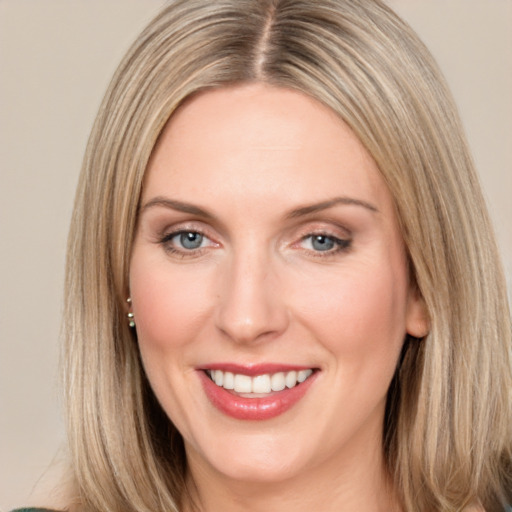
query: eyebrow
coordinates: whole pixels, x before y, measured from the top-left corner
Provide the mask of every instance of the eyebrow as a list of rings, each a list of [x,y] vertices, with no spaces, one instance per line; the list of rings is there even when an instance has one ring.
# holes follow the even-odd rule
[[[342,196],[344,197],[336,197],[328,200],[294,209],[286,216],[289,218],[295,218],[305,216],[334,207],[338,205],[353,205],[362,207],[374,213],[379,213],[379,210],[373,205],[363,200]]]
[[[338,205],[353,205],[362,207],[374,213],[380,212],[374,205],[365,201],[354,198],[344,197],[336,197],[328,200],[297,208],[288,213],[286,217],[291,219],[308,215],[331,208]],[[160,196],[156,196],[141,207],[141,212],[153,207],[158,206],[168,208],[212,220],[215,218],[210,212],[195,205]]]
[[[206,210],[191,204],[171,199],[164,197],[159,196],[152,199],[145,204],[141,208],[141,212],[153,207],[158,206],[168,208],[190,214],[199,216],[210,220],[214,219],[214,215],[213,215]]]

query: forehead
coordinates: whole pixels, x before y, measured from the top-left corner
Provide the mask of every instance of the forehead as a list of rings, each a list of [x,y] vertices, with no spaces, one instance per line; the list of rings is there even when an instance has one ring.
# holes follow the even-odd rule
[[[341,194],[356,195],[358,199],[389,202],[389,194],[375,162],[349,127],[331,110],[314,99],[300,92],[258,84],[251,84],[202,92],[190,99],[176,111],[167,124],[154,151],[148,167],[144,192],[146,196],[160,194],[167,188],[174,195],[195,193],[199,189],[208,188],[211,201],[225,193],[249,194],[268,198],[280,191],[286,190],[287,194],[281,201],[303,201],[308,194],[308,200],[323,200],[330,195]]]

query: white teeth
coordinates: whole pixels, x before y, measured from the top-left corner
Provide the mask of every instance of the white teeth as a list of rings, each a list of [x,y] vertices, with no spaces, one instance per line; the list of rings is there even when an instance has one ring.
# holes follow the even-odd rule
[[[234,389],[234,374],[230,372],[224,372],[223,385],[222,385],[225,389],[230,390]]]
[[[286,374],[285,381],[286,387],[291,388],[295,386],[297,382],[297,372],[295,371],[291,371]]]
[[[273,374],[271,380],[271,385],[272,391],[281,391],[286,388],[285,378],[285,374],[282,372],[278,372],[280,373]]]
[[[215,371],[214,376],[214,381],[218,387],[223,385],[223,376],[224,376],[222,371],[218,370],[219,371]]]
[[[305,381],[312,373],[312,370],[310,369],[306,369],[308,370],[300,370],[297,375],[297,379],[299,383],[301,383]]]
[[[261,375],[252,378],[252,393],[269,393],[271,390],[271,380],[269,374]]]
[[[239,393],[252,393],[252,378],[249,376],[241,374],[234,374],[234,390]],[[221,370],[217,370],[218,372]]]
[[[263,374],[252,377],[242,374],[235,374],[231,372],[224,372],[221,370],[211,370],[207,372],[213,381],[218,386],[228,390],[233,390],[238,393],[251,394],[264,394],[281,391],[287,388],[293,388],[298,384],[303,382],[314,373],[312,369],[298,371],[280,372],[273,374]]]

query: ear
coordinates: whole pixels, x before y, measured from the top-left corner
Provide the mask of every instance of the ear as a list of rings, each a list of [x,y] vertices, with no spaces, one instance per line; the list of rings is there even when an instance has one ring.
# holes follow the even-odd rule
[[[406,330],[409,335],[416,338],[423,338],[429,333],[430,327],[430,320],[425,302],[417,286],[411,284],[408,294],[406,314]]]

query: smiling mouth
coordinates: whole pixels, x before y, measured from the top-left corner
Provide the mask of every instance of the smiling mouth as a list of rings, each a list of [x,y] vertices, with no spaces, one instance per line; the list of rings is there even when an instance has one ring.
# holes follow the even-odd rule
[[[253,421],[268,420],[284,414],[302,400],[314,384],[321,372],[319,368],[297,367],[272,363],[242,366],[230,363],[216,363],[199,369],[198,374],[207,398],[214,407],[222,413],[237,420],[249,420]]]
[[[278,372],[251,376],[243,374],[220,370],[212,370],[210,369],[205,371],[209,378],[219,387],[229,391],[232,391],[246,398],[260,398],[272,393],[294,388],[308,379],[313,373],[314,369],[304,369],[296,371]]]

